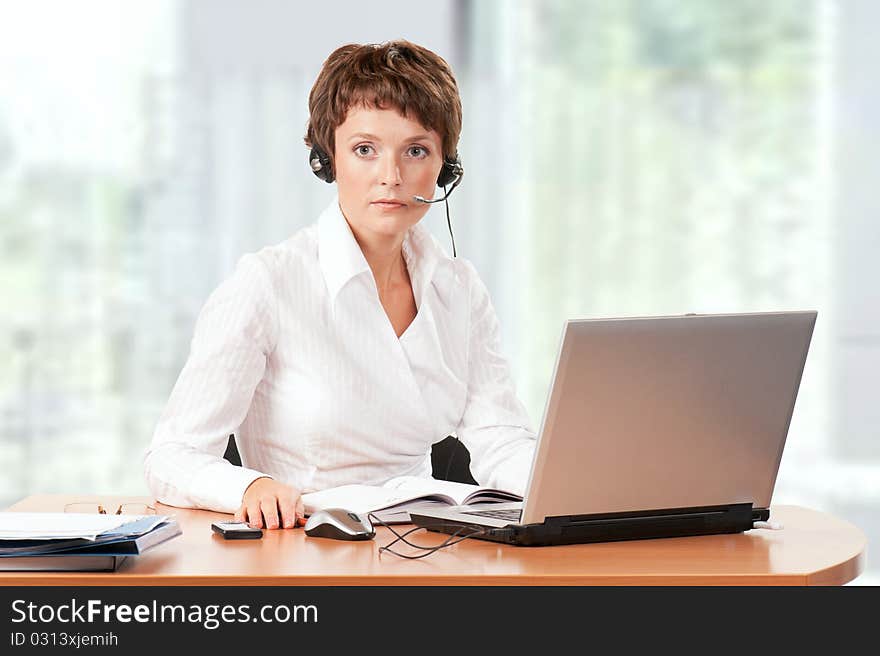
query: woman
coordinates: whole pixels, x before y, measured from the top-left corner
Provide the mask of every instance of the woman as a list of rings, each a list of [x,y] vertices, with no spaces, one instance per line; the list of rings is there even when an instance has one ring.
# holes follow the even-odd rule
[[[420,223],[429,206],[413,197],[432,198],[445,160],[454,161],[461,127],[461,106],[456,82],[445,60],[413,43],[400,41],[379,45],[345,45],[326,60],[309,97],[310,120],[305,139],[316,175],[337,185],[339,195],[314,223],[282,243],[242,257],[234,273],[211,294],[199,316],[190,353],[145,456],[145,479],[161,503],[235,513],[235,519],[266,528],[293,527],[303,516],[301,493],[352,483],[380,485],[401,474],[431,477],[430,446],[454,432],[470,451],[472,472],[479,483],[523,492],[534,450],[535,436],[523,407],[517,398],[499,344],[498,323],[486,289],[470,262],[449,258]],[[229,434],[235,432],[244,467],[235,467],[221,457]]]

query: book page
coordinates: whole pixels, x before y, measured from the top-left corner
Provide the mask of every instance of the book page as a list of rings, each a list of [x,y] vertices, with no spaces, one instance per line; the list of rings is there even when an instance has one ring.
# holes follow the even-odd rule
[[[420,512],[449,506],[449,502],[442,502],[435,500],[417,500],[407,504],[403,507],[395,507],[375,512],[371,515],[386,524],[407,523],[411,523],[410,512],[418,511]]]
[[[391,489],[384,487],[354,484],[335,487],[302,495],[305,513],[309,516],[318,510],[329,508],[342,508],[360,514],[395,508],[403,508],[413,504],[412,502],[432,501],[452,506],[457,502],[447,495],[429,491],[425,494],[409,490]]]
[[[480,488],[465,499],[462,505],[480,504],[498,502],[508,502],[523,501],[523,496],[503,490],[488,488]]]
[[[423,478],[412,476],[402,476],[390,480],[382,487],[386,488],[425,494],[434,493],[441,493],[454,500],[454,505],[464,505],[475,503],[521,501],[522,497],[514,493],[502,490],[457,482]]]

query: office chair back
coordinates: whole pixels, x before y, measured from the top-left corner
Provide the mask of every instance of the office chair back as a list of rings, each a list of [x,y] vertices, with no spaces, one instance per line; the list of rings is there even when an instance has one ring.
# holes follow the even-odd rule
[[[477,484],[470,471],[470,454],[466,447],[452,436],[448,436],[443,440],[433,445],[431,456],[433,477],[442,480],[447,480],[475,485]],[[228,441],[226,450],[223,457],[232,464],[240,467],[242,464],[235,440],[234,435],[230,435]]]

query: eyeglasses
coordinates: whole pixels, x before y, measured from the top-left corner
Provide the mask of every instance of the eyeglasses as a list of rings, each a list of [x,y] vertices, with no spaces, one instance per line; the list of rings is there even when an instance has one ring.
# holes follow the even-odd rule
[[[86,513],[111,514],[103,504],[92,502],[75,502],[64,505],[64,513]],[[141,515],[156,514],[156,509],[152,506],[142,503],[122,503],[117,506],[116,510],[112,514],[119,515]]]

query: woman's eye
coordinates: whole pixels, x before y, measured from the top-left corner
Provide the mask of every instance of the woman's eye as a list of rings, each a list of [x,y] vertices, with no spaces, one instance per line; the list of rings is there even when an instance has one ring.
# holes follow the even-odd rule
[[[369,155],[372,150],[372,147],[368,145],[360,145],[356,147],[356,152],[358,155],[365,156]]]
[[[410,148],[410,153],[414,156],[418,158],[422,158],[427,156],[427,150],[420,146],[414,146]]]

